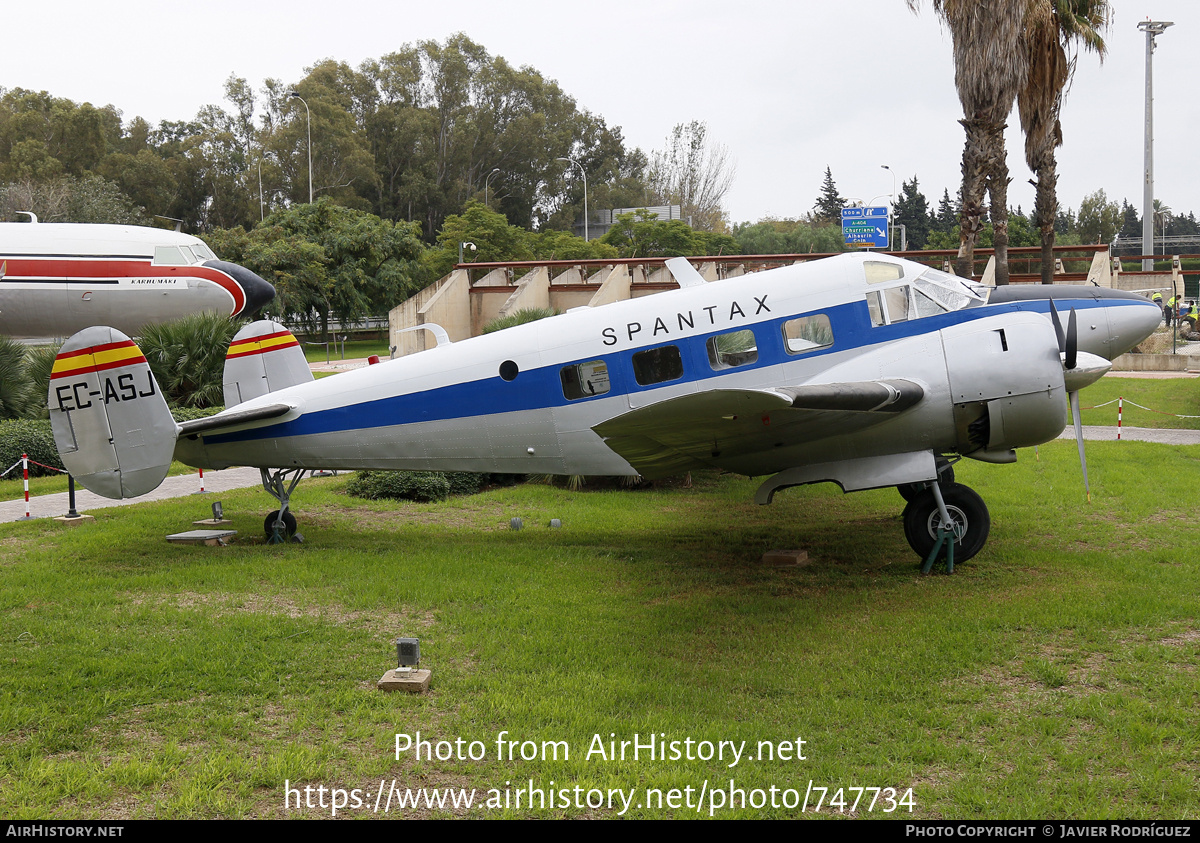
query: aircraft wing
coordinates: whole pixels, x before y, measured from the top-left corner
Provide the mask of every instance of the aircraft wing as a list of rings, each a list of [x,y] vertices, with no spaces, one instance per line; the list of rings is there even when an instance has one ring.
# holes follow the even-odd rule
[[[739,471],[745,457],[787,444],[865,429],[918,403],[924,397],[924,388],[910,380],[887,380],[804,385],[766,389],[718,389],[673,398],[629,411],[596,425],[593,430],[646,478],[663,477],[702,467],[716,467]]]

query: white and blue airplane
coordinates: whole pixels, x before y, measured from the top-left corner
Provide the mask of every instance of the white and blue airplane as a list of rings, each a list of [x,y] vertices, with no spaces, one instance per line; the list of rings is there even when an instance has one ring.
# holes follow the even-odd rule
[[[173,457],[201,468],[260,467],[264,486],[281,504],[267,519],[268,536],[279,541],[296,530],[289,499],[304,471],[318,469],[424,469],[511,473],[668,476],[710,467],[765,478],[755,498],[764,504],[786,487],[831,480],[848,492],[897,485],[908,500],[903,525],[910,545],[924,559],[948,539],[961,562],[982,549],[991,524],[987,508],[974,491],[953,481],[952,461],[962,456],[993,463],[1013,462],[1016,449],[1047,442],[1064,431],[1070,394],[1079,426],[1077,392],[1109,370],[1111,359],[1136,345],[1160,324],[1161,310],[1137,294],[1089,286],[984,287],[921,264],[881,254],[849,254],[706,284],[684,257],[667,262],[681,289],[568,313],[456,343],[430,324],[438,345],[419,353],[314,382],[294,337],[280,324],[261,320],[240,330],[226,354],[224,411],[210,418],[175,423],[137,346],[110,328],[90,328],[70,338],[56,361],[49,392],[52,426],[65,465],[88,489],[115,498],[141,495],[159,485]],[[1064,332],[1058,309],[1071,311]]]

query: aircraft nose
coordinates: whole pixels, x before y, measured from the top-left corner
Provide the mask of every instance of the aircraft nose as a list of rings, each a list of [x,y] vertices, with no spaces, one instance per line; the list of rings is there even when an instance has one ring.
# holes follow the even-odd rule
[[[235,316],[244,315],[255,318],[259,311],[273,300],[276,294],[274,286],[250,270],[237,264],[225,261],[213,260],[205,263],[204,265],[225,273],[234,279],[241,287],[245,295],[245,303],[239,311],[231,315]]]
[[[1149,301],[1134,305],[1108,308],[1114,356],[1127,352],[1145,339],[1158,328],[1162,320],[1162,312],[1159,306]]]

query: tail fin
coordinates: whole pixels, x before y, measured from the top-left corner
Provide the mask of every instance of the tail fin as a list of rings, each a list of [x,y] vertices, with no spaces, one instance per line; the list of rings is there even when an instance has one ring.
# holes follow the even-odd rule
[[[48,399],[52,429],[63,464],[80,483],[90,491],[111,498],[135,497],[156,489],[166,475],[172,459],[178,429],[145,358],[136,344],[121,332],[107,327],[90,327],[73,335],[61,348],[51,371]]]
[[[298,341],[285,326],[270,320],[260,320],[245,326],[236,334],[227,352],[223,378],[225,406],[229,408],[274,391],[314,380],[313,376]]]

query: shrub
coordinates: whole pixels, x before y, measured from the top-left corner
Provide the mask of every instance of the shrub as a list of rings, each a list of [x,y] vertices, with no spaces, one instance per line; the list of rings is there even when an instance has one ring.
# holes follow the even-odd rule
[[[447,499],[450,494],[450,483],[442,472],[414,471],[359,471],[347,486],[347,492],[351,495],[371,500],[389,499],[410,500],[420,502],[433,502]]]
[[[62,467],[61,458],[55,444],[49,420],[35,419],[18,419],[0,422],[0,472],[6,469],[21,458],[22,453],[26,453],[31,460],[55,467]],[[30,463],[30,476],[46,476],[58,474],[56,472],[47,470]],[[19,468],[5,476],[9,479],[21,479],[22,475]]]
[[[359,471],[347,486],[347,494],[371,500],[388,499],[411,500],[421,502],[431,502],[444,500],[451,496],[470,495],[480,492],[492,475],[467,472],[391,471]]]

